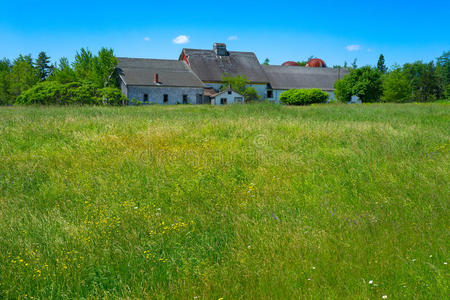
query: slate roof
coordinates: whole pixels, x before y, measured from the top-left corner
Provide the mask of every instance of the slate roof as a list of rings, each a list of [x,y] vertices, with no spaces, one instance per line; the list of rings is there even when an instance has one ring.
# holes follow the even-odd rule
[[[287,90],[290,89],[313,88],[318,88],[324,90],[334,90],[334,85],[335,81],[341,78],[349,73],[348,70],[331,68],[314,68],[295,66],[286,66],[262,65],[263,68],[273,89]]]
[[[246,52],[228,51],[229,55],[227,56],[217,56],[214,50],[183,49],[180,59],[183,59],[184,55],[186,56],[192,69],[203,82],[220,82],[221,80],[222,74],[230,74],[231,76],[244,75],[248,78],[251,83],[268,83],[268,80],[256,56],[253,52]]]
[[[184,61],[174,60],[151,59],[133,58],[128,58],[118,57],[118,63],[117,67],[119,75],[126,85],[147,86],[162,86],[185,87],[197,87],[202,88],[205,86],[198,77],[188,66]],[[157,72],[159,79],[159,84],[154,82],[154,76]]]

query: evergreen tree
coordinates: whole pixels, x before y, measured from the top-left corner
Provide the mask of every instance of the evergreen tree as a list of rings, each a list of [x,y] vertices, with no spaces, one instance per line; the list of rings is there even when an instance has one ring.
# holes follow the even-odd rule
[[[357,69],[358,68],[357,63],[357,58],[355,58],[351,66],[353,70],[354,69]]]
[[[383,54],[380,54],[379,59],[377,64],[377,68],[381,73],[385,74],[387,72],[387,68],[385,64],[385,59]]]
[[[36,60],[35,65],[38,75],[40,81],[42,81],[46,80],[51,73],[53,66],[50,65],[50,56],[49,58],[43,50],[42,52],[40,52],[37,59]]]
[[[264,61],[263,65],[269,65],[270,61],[269,58],[266,58]]]

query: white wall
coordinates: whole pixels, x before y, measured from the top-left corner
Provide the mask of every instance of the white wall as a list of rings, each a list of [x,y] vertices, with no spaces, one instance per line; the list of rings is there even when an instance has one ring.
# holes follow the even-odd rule
[[[221,99],[223,98],[227,99],[227,104],[242,103],[244,103],[244,97],[241,95],[233,91],[232,90],[230,95],[228,92],[229,91],[225,91],[223,92],[211,99],[211,104],[214,105],[221,105]],[[242,102],[238,102],[236,98],[240,98]]]
[[[254,87],[258,94],[263,100],[267,98],[267,85],[265,84],[248,84],[250,85],[246,85],[246,87]],[[216,89],[214,90],[219,91],[221,86],[224,85],[221,83],[204,83],[206,87],[210,87]]]

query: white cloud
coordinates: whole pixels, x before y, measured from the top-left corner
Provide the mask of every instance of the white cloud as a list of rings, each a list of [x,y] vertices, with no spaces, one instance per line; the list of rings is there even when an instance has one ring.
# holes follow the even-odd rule
[[[189,37],[185,35],[181,35],[179,36],[174,39],[173,38],[173,43],[178,44],[185,44],[189,42]]]
[[[346,49],[349,51],[358,51],[362,48],[361,47],[360,45],[350,45],[346,46]]]
[[[150,38],[148,37],[144,37],[144,41],[150,41]]]
[[[238,40],[238,36],[235,35],[233,36],[228,37],[229,42],[230,41],[234,40]]]

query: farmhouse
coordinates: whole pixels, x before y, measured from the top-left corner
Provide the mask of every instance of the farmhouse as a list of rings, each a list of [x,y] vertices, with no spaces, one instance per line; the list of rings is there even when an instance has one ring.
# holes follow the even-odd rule
[[[183,49],[178,60],[119,58],[118,68],[121,88],[124,94],[131,100],[141,101],[143,103],[172,104],[182,103],[199,104],[207,104],[235,103],[241,95],[235,95],[233,91],[225,97],[221,98],[225,93],[218,94],[222,85],[222,75],[230,76],[245,75],[249,81],[248,86],[254,87],[262,99],[278,102],[282,92],[291,89],[303,89],[318,88],[330,94],[330,99],[334,99],[334,83],[348,74],[348,70],[337,68],[328,68],[322,59],[311,59],[304,68],[294,62],[289,61],[280,66],[270,65],[261,65],[256,55],[252,52],[229,51],[224,43],[214,43],[212,50],[190,49]]]
[[[119,80],[121,89],[124,94],[130,101],[135,102],[139,101],[143,103],[152,104],[199,104],[203,103],[204,85],[194,72],[188,66],[185,62],[176,60],[145,59],[135,58],[118,58],[118,64],[117,68],[119,76]]]

